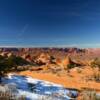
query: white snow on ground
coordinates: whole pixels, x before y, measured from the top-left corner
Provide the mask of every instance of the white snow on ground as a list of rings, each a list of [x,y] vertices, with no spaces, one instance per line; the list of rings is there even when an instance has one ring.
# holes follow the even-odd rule
[[[56,84],[55,84],[51,82],[41,80],[35,79],[34,79],[31,77],[20,76],[11,74],[9,74],[7,78],[3,78],[2,81],[3,83],[7,85],[7,87],[11,89],[12,92],[20,96],[23,95],[28,99],[25,100],[42,100],[43,97],[53,97],[49,100],[69,100],[72,98],[67,95],[68,93],[69,95],[69,91],[73,96],[75,96],[77,95],[77,91],[71,90],[70,90],[63,88],[63,86]]]

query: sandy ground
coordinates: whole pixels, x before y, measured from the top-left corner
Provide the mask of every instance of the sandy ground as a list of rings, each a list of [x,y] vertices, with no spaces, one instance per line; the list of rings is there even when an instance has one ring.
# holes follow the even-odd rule
[[[99,82],[91,81],[87,81],[83,78],[85,77],[89,77],[88,76],[93,74],[95,72],[96,74],[96,70],[90,69],[92,68],[86,67],[88,68],[82,69],[82,72],[80,73],[78,72],[74,69],[70,71],[70,74],[67,74],[63,75],[65,74],[58,76],[57,74],[49,73],[43,73],[32,71],[24,71],[19,73],[20,75],[31,76],[31,77],[43,80],[45,80],[59,84],[60,84],[67,88],[72,88],[80,90],[84,88],[88,88],[93,89],[99,92],[100,92],[100,84]]]

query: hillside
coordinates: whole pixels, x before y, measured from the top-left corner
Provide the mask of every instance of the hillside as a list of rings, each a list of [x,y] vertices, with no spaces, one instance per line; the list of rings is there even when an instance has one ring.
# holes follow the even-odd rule
[[[7,75],[9,73],[15,73],[18,75],[25,76],[25,77],[29,76],[33,78],[40,79],[40,80],[52,82],[63,86],[64,88],[69,89],[73,89],[79,91],[79,95],[85,90],[89,90],[94,91],[98,94],[100,94],[100,58],[99,53],[100,49],[87,49],[69,48],[1,48],[0,53],[0,73],[1,77],[3,77]]]

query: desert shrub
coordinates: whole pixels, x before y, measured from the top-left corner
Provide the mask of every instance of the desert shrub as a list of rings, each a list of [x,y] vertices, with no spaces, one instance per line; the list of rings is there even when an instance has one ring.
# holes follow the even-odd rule
[[[77,70],[78,73],[81,73],[82,71],[79,67]]]
[[[5,59],[6,58],[0,55],[0,62],[4,61]]]
[[[76,65],[74,64],[68,64],[67,67],[67,69],[70,69],[76,67]]]
[[[16,70],[18,66],[22,65],[29,64],[27,61],[22,58],[18,56],[19,57],[14,56],[11,56],[7,58],[7,57],[0,56],[0,76],[4,76],[6,73],[10,71],[14,68]]]
[[[92,69],[93,68],[98,67],[100,70],[100,59],[99,58],[95,58],[93,62],[91,64]]]
[[[55,64],[56,64],[55,59],[55,57],[54,56],[50,56],[50,63]]]
[[[18,56],[11,56],[7,59],[6,63],[8,67],[9,66],[14,67],[17,71],[17,66],[21,66],[29,63],[24,59]]]
[[[96,93],[96,91],[92,90],[84,90],[83,92],[82,90],[81,96],[82,94],[81,100],[100,100],[100,95],[99,97]]]
[[[100,82],[100,73],[94,73],[93,76],[92,76],[94,81],[99,82]]]
[[[9,66],[8,62],[7,64],[7,59],[1,56],[0,57],[0,76],[4,76],[11,68],[11,66]]]
[[[86,77],[86,81],[91,81],[100,82],[100,73],[99,72],[95,72],[94,74],[87,76]]]
[[[24,59],[18,56],[10,56],[7,60],[9,65],[10,63],[12,66],[17,65],[29,64],[28,63],[25,59]]]
[[[21,96],[17,97],[17,96],[11,93],[7,92],[0,92],[0,100],[26,100],[26,97],[25,96]]]

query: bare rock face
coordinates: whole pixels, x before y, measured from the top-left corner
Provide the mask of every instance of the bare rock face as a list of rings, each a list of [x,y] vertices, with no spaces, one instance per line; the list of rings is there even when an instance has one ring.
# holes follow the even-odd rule
[[[32,62],[32,58],[29,54],[25,54],[21,57],[24,59],[28,61],[28,62]]]
[[[72,62],[70,58],[71,57],[66,57],[66,58],[62,60],[63,66],[66,66]]]
[[[40,63],[48,64],[50,62],[50,58],[49,54],[45,53],[46,54],[43,53],[41,54],[40,54],[36,61],[38,62],[36,63],[42,62]]]
[[[61,59],[57,58],[55,62],[56,62],[57,65],[61,65],[62,63]]]
[[[64,69],[66,69],[68,65],[73,65],[74,67],[74,65],[78,67],[79,66],[87,65],[88,64],[80,61],[79,61],[71,59],[68,55],[67,57],[66,57],[63,59],[56,59],[56,64],[63,68]]]
[[[14,55],[14,54],[10,52],[10,53],[7,54],[7,57],[10,57]]]
[[[100,56],[100,48],[89,48],[85,50],[87,51],[86,54],[88,54],[91,58],[98,57]]]
[[[67,65],[71,63],[71,59],[69,57],[65,57],[63,60],[59,59],[56,59],[56,64],[62,67],[62,68],[66,68]]]
[[[2,52],[0,55],[4,57],[7,57],[8,53],[6,52]]]

